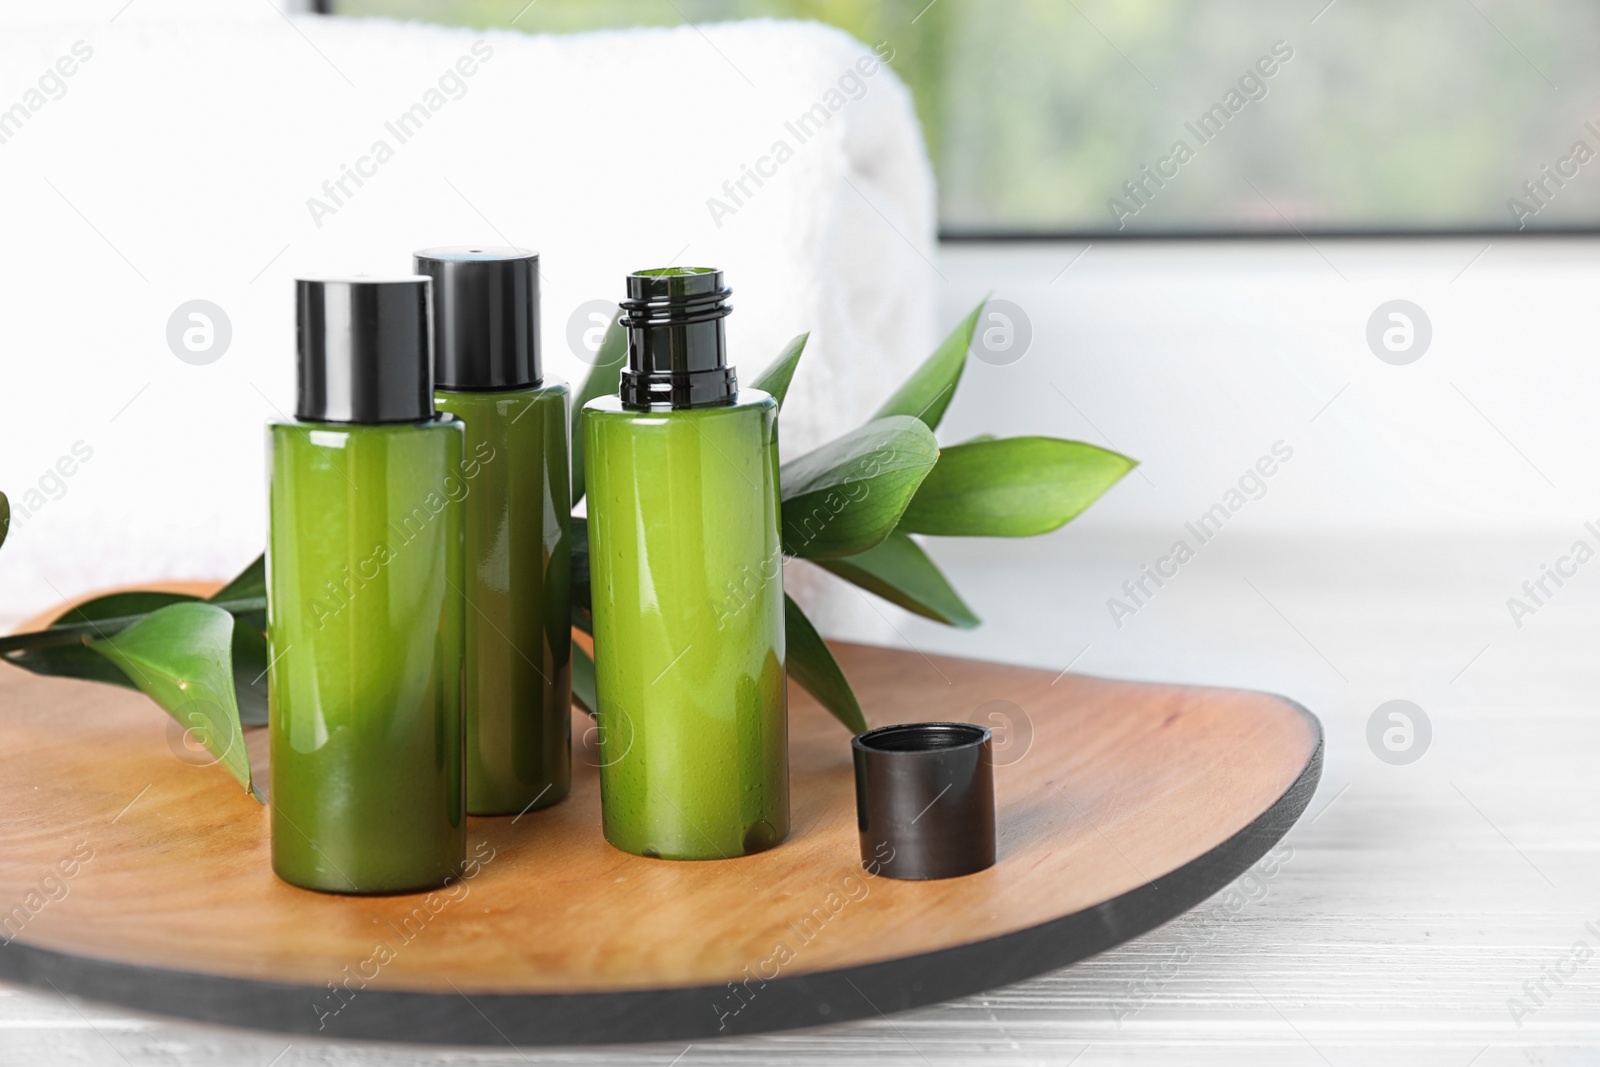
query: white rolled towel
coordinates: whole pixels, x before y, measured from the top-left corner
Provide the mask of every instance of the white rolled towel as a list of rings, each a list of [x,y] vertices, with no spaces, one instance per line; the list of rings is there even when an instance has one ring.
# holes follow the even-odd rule
[[[672,263],[722,267],[734,291],[729,351],[748,382],[798,333],[812,338],[782,417],[783,454],[791,457],[863,421],[935,343],[934,201],[931,171],[907,90],[872,48],[821,25],[766,21],[559,36],[285,15],[266,4],[230,6],[226,15],[180,0],[79,2],[0,20],[0,196],[9,207],[0,270],[7,391],[0,483],[15,507],[11,539],[0,551],[0,611],[10,623],[65,596],[114,583],[226,575],[261,551],[265,522],[263,421],[293,408],[293,276],[334,271],[407,274],[412,250],[434,244],[513,243],[541,250],[546,372],[576,382],[587,369],[568,337],[590,335],[589,302],[619,299],[625,272]],[[204,366],[180,360],[169,340],[198,322],[173,313],[193,299],[222,308],[231,334],[225,353]],[[791,579],[824,620],[875,617],[850,591]]]

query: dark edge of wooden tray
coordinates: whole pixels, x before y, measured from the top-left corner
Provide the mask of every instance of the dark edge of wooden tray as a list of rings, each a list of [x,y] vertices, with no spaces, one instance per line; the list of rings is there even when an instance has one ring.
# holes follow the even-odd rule
[[[1256,819],[1219,845],[1159,879],[1081,911],[1013,933],[937,951],[846,968],[773,979],[760,986],[741,1009],[728,985],[568,994],[472,994],[362,989],[345,1010],[320,1025],[316,1005],[326,1002],[326,988],[186,972],[66,954],[16,941],[0,945],[0,979],[152,1014],[267,1031],[366,1041],[461,1045],[554,1046],[690,1040],[800,1028],[884,1015],[989,990],[1077,962],[1141,935],[1188,911],[1241,876],[1283,837],[1306,809],[1321,777],[1325,739],[1320,720],[1297,702],[1277,697],[1308,720],[1317,738],[1312,754],[1290,787]]]

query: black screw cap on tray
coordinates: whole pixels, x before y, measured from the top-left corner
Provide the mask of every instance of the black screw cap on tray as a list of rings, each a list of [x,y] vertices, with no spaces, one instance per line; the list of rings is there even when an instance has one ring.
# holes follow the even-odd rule
[[[884,726],[856,736],[852,741],[862,864],[887,877],[908,880],[942,879],[973,873],[994,865],[996,857],[996,829],[993,778],[992,734],[989,729],[966,723],[930,722]]]

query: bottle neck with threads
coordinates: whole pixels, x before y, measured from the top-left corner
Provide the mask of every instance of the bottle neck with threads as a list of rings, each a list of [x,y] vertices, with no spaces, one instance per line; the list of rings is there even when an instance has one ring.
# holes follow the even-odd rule
[[[735,402],[739,390],[734,369],[727,364],[723,321],[733,308],[727,302],[732,290],[724,286],[722,271],[709,268],[672,268],[638,271],[629,275],[621,322],[628,332],[628,366],[621,374],[620,401],[625,408],[643,410],[658,407],[678,409],[726,405]]]

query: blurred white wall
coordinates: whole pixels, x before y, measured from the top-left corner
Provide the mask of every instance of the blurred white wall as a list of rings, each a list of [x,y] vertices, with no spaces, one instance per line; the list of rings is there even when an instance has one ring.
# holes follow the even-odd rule
[[[1600,391],[1594,301],[1600,277],[1600,241],[1557,239],[1462,240],[1196,241],[1084,245],[945,245],[941,254],[943,322],[951,322],[988,291],[1019,306],[1032,322],[1032,347],[1008,367],[974,361],[945,425],[951,441],[984,430],[1065,434],[1118,448],[1142,460],[1142,470],[1095,509],[1094,522],[1165,530],[1199,515],[1280,439],[1295,453],[1235,521],[1254,530],[1345,532],[1506,530],[1566,522],[1600,503],[1592,460],[1600,429],[1588,413]],[[1431,323],[1431,342],[1412,363],[1397,366],[1379,358],[1366,341],[1369,316],[1395,298],[1416,303]]]
[[[1565,648],[1600,620],[1600,564],[1568,559],[1581,539],[1600,557],[1600,484],[1591,459],[1600,447],[1600,377],[1593,298],[1600,284],[1600,241],[1574,238],[1135,242],[1120,244],[944,244],[938,260],[943,329],[989,292],[1019,308],[1033,336],[1024,353],[1005,366],[973,359],[939,434],[947,444],[981,433],[1062,435],[1116,448],[1143,463],[1089,511],[1057,533],[1026,540],[930,539],[930,550],[986,623],[962,633],[892,610],[854,635],[925,649],[1114,674],[1261,685],[1304,693],[1308,677],[1342,688],[1358,672],[1331,647],[1316,651],[1328,626],[1365,633],[1367,651],[1415,650],[1413,671],[1442,687],[1478,652],[1550,641]],[[1370,317],[1395,298],[1420,306],[1432,329],[1427,350],[1404,366],[1381,360],[1366,339]],[[1182,539],[1196,551],[1163,585],[1127,592]],[[1218,503],[1240,506],[1203,545],[1190,526]],[[1268,478],[1243,478],[1279,444],[1293,452]],[[1560,585],[1548,578],[1536,604],[1522,586],[1558,566],[1569,574]],[[1263,631],[1285,640],[1281,652],[1267,652],[1258,639]],[[1515,596],[1536,610],[1514,618],[1507,602]],[[1113,597],[1134,612],[1112,611]]]

